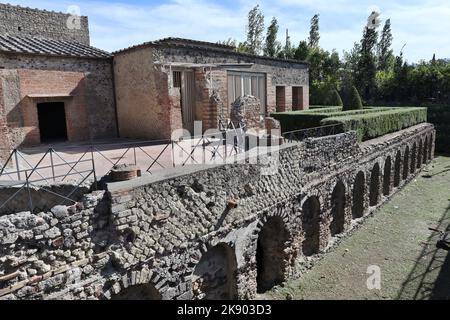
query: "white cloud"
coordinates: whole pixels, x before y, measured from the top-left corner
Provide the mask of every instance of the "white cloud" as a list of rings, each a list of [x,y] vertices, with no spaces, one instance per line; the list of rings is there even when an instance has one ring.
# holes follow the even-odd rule
[[[335,48],[340,52],[351,49],[353,43],[359,41],[369,12],[374,5],[381,9],[383,19],[391,18],[396,54],[406,42],[404,55],[409,60],[429,59],[435,51],[438,57],[450,57],[450,41],[446,34],[450,27],[450,4],[445,0],[414,0],[408,1],[366,0],[259,0],[265,14],[267,26],[272,16],[277,16],[280,26],[280,40],[284,42],[285,29],[289,29],[292,43],[296,44],[308,36],[309,20],[315,12],[321,15],[321,45],[328,50]],[[75,4],[81,7],[82,14],[89,16],[92,44],[105,50],[112,51],[147,41],[169,36],[182,37],[216,42],[231,37],[243,41],[247,12],[255,4],[242,0],[225,2],[202,0],[169,0],[161,4],[150,4],[138,5],[121,2],[109,2],[102,0],[61,1],[41,0],[16,0],[11,3],[60,11],[66,11],[69,6]]]

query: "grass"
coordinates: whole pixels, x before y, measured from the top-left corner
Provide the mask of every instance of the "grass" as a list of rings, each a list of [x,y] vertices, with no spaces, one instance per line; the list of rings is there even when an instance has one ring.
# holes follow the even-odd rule
[[[278,287],[258,297],[262,299],[286,299],[288,294],[295,299],[400,299],[404,300],[419,299],[450,299],[450,255],[448,251],[436,248],[437,235],[428,230],[428,226],[439,225],[444,229],[450,226],[450,157],[440,157],[436,158],[421,174],[380,208],[358,229],[331,252],[327,254],[308,272],[299,279],[289,281],[282,287]],[[368,290],[366,284],[368,276],[366,272],[369,265],[378,265],[381,269],[381,290]]]

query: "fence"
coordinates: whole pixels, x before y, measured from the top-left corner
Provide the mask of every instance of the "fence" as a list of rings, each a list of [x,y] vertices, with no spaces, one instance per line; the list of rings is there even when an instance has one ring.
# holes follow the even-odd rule
[[[0,215],[3,208],[22,192],[27,192],[29,210],[33,212],[35,207],[31,193],[31,188],[37,188],[41,191],[60,199],[63,204],[78,202],[74,196],[80,188],[87,184],[94,189],[98,188],[99,178],[106,176],[116,165],[125,164],[134,164],[149,174],[165,169],[195,164],[223,163],[235,161],[239,155],[257,146],[268,147],[279,144],[278,139],[276,143],[270,135],[263,138],[247,135],[240,128],[211,134],[177,140],[135,141],[116,143],[53,147],[44,151],[32,149],[27,151],[16,149],[12,151],[4,165],[0,165],[0,185],[18,188],[6,198],[0,198]],[[339,130],[336,125],[321,127],[283,133],[282,143],[290,143],[300,141],[312,137],[318,137],[337,133]],[[52,184],[67,184],[71,189],[64,193],[51,190],[48,186]],[[256,145],[250,142],[256,140]]]

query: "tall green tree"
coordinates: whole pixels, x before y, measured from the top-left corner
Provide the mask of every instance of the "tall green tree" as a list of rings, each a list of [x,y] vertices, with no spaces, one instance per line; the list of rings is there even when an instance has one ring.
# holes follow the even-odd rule
[[[310,31],[308,40],[309,42],[309,46],[312,48],[318,48],[319,46],[320,35],[319,30],[319,14],[315,14],[311,20],[310,25]]]
[[[394,60],[393,51],[391,47],[393,39],[391,28],[391,22],[389,18],[385,22],[378,45],[378,70],[387,71],[392,64],[393,60]]]
[[[264,28],[264,16],[259,7],[258,5],[248,12],[248,23],[246,28],[247,34],[246,46],[248,53],[257,55],[261,53],[262,49]]]
[[[276,57],[278,54],[281,48],[281,44],[277,41],[277,36],[279,28],[277,18],[273,17],[267,31],[264,48],[264,55],[267,56],[272,57]]]
[[[376,53],[378,34],[376,25],[367,25],[364,30],[361,42],[359,57],[355,74],[355,84],[363,96],[365,100],[370,100],[373,96],[376,86],[376,73],[377,69],[376,60]]]

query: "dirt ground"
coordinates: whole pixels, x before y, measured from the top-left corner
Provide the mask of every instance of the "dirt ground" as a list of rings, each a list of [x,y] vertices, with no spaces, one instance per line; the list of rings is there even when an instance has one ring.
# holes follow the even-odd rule
[[[403,300],[450,299],[450,255],[448,251],[435,247],[439,236],[427,229],[431,226],[438,226],[442,229],[450,228],[450,157],[439,156],[435,159],[419,176],[374,213],[352,236],[347,238],[331,252],[325,255],[313,268],[298,279],[290,281],[260,296],[259,299],[399,299]],[[368,266],[380,266],[381,276],[381,289],[367,289]]]

